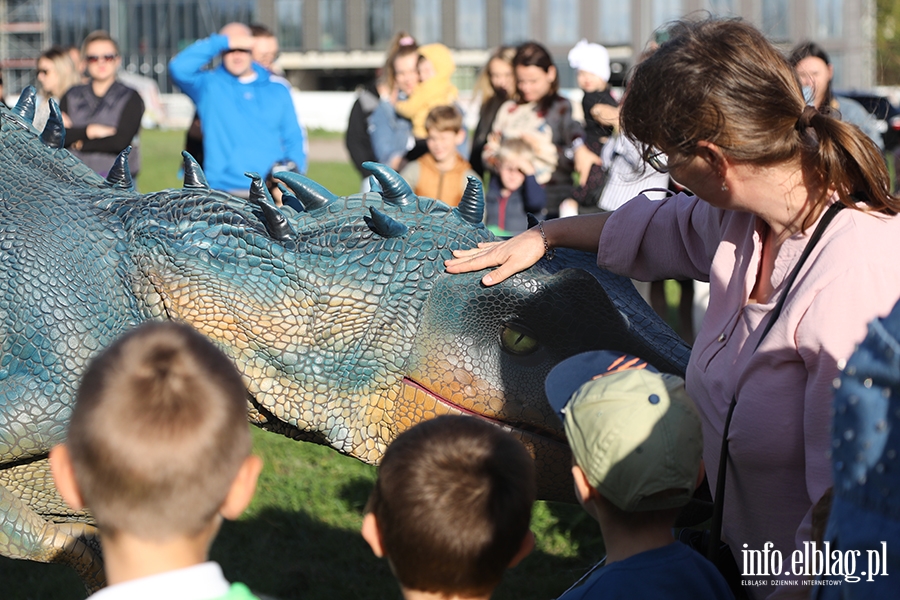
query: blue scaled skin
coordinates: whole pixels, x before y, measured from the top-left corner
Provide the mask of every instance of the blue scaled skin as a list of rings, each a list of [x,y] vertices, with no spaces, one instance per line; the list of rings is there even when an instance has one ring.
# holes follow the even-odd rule
[[[639,355],[666,372],[683,373],[690,351],[641,299],[629,281],[597,268],[592,254],[565,251],[498,285],[485,289],[478,273],[448,275],[442,266],[453,250],[495,239],[482,225],[483,196],[480,184],[473,180],[458,208],[417,196],[393,170],[370,163],[378,191],[339,198],[313,181],[289,172],[280,175],[288,190],[283,207],[276,206],[256,174],[250,174],[250,201],[209,189],[200,167],[186,154],[184,188],[143,195],[134,192],[125,151],[104,180],[62,148],[65,132],[54,104],[44,133],[33,130],[34,91],[30,88],[13,110],[0,109],[0,270],[3,281],[0,310],[0,555],[73,565],[91,588],[103,581],[89,514],[70,512],[53,489],[46,460],[49,448],[63,440],[81,372],[93,355],[131,327],[150,318],[185,321],[212,339],[233,359],[248,385],[248,419],[264,429],[327,445],[366,462],[377,463],[391,439],[411,425],[440,414],[469,414],[495,422],[520,438],[536,458],[541,497],[571,500],[570,459],[561,426],[547,404],[542,382],[554,364],[576,353],[605,347]]]

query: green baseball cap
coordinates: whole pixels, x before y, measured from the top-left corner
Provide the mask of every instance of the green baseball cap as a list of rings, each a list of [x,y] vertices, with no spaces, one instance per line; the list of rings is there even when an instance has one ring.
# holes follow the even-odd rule
[[[639,358],[609,351],[594,351],[573,356],[558,364],[547,377],[545,388],[548,399],[563,422],[568,440],[576,462],[586,474],[590,484],[618,508],[630,512],[665,509],[683,506],[689,502],[695,489],[701,464],[702,446],[701,423],[694,404],[687,395],[681,378],[661,373]]]

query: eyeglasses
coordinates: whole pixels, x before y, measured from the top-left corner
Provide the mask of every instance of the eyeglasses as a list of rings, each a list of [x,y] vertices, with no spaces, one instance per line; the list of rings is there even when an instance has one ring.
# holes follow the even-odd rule
[[[240,49],[237,48],[233,49],[229,49],[222,52],[222,55],[226,55],[238,52],[243,53],[250,53],[250,49]]]
[[[114,54],[108,54],[104,55],[89,55],[85,57],[88,63],[109,62],[114,61],[118,56]]]
[[[657,151],[652,154],[646,159],[648,164],[656,171],[663,174],[668,173],[669,170],[668,159],[667,155],[661,151]]]
[[[37,72],[38,75],[44,75],[48,74],[48,70],[46,69],[38,69]]]

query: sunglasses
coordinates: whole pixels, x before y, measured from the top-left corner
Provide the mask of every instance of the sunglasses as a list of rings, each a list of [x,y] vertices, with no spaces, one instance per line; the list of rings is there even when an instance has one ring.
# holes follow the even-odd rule
[[[105,62],[110,62],[114,61],[118,56],[114,54],[107,54],[105,55],[90,55],[86,56],[87,63],[97,63],[102,61]]]
[[[250,50],[246,49],[229,49],[222,52],[222,55],[226,55],[239,52],[242,53],[250,53]]]

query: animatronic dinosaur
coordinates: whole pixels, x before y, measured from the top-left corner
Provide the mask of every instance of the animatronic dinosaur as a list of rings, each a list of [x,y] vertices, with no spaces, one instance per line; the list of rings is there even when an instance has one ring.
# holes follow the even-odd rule
[[[0,109],[0,272],[3,282],[0,306],[0,555],[71,564],[91,586],[100,580],[100,566],[84,537],[92,531],[88,514],[70,512],[55,493],[48,474],[47,452],[63,439],[81,371],[94,354],[132,326],[147,319],[185,320],[218,343],[243,373],[250,393],[249,420],[265,429],[324,444],[374,464],[397,433],[422,420],[444,413],[466,413],[494,422],[518,436],[536,456],[542,498],[570,499],[569,458],[562,428],[545,400],[542,382],[549,370],[563,358],[588,349],[613,348],[642,356],[665,371],[683,372],[689,349],[656,317],[626,280],[598,269],[591,254],[562,252],[498,286],[483,288],[477,274],[447,275],[441,266],[452,250],[494,238],[482,225],[483,199],[480,185],[472,182],[458,208],[416,195],[393,170],[370,163],[381,191],[340,198],[299,174],[279,175],[290,188],[284,209],[276,207],[256,174],[252,175],[249,202],[208,188],[199,166],[186,154],[184,188],[143,195],[134,192],[125,151],[104,180],[62,148],[65,133],[56,104],[41,136],[29,125],[34,111],[34,90],[27,90],[13,110]]]

